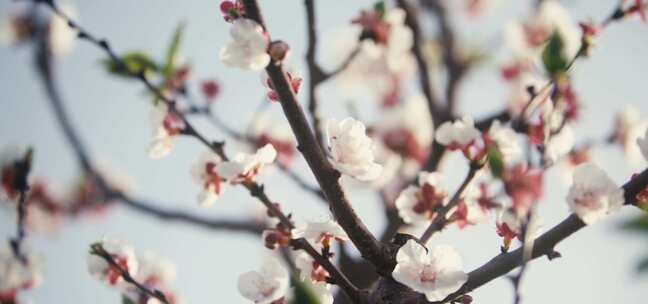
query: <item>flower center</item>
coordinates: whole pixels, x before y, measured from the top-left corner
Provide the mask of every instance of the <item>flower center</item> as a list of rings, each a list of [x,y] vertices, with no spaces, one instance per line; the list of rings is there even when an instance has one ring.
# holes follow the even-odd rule
[[[421,282],[428,283],[434,283],[436,280],[438,273],[438,272],[434,266],[430,265],[425,265],[422,270],[420,276],[420,278]]]

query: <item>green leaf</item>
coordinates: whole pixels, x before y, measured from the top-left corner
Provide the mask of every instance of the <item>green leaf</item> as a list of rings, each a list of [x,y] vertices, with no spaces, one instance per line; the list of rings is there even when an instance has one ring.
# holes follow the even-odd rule
[[[166,54],[164,65],[162,69],[162,74],[165,80],[169,78],[174,71],[176,62],[178,55],[181,41],[185,27],[185,22],[181,22],[176,28]]]
[[[111,58],[105,59],[102,62],[107,69],[109,73],[114,75],[128,78],[133,77],[142,70],[146,73],[151,71],[155,71],[159,70],[157,64],[153,61],[149,55],[141,51],[131,51],[119,57],[125,65],[121,65],[116,61]]]
[[[308,284],[302,281],[297,278],[293,277],[292,282],[294,287],[295,297],[291,304],[320,304],[319,300],[310,288]]]
[[[488,160],[489,166],[493,175],[494,176],[500,178],[501,178],[504,170],[504,164],[503,157],[501,153],[498,148],[494,145],[493,145],[489,147],[488,154]]]
[[[648,233],[648,215],[643,215],[630,221],[625,223],[623,226],[624,229],[642,232]]]
[[[122,296],[122,304],[138,304],[135,302],[131,299],[125,296]]]
[[[542,56],[543,61],[545,68],[550,75],[554,77],[566,72],[568,67],[568,60],[565,54],[565,44],[563,39],[561,35],[556,30],[550,37],[548,42],[543,51]]]
[[[646,257],[639,263],[637,267],[637,271],[641,273],[646,272],[648,272],[648,257]]]
[[[379,18],[382,19],[384,18],[386,12],[386,8],[385,1],[379,1],[374,4],[374,8],[377,13]]]

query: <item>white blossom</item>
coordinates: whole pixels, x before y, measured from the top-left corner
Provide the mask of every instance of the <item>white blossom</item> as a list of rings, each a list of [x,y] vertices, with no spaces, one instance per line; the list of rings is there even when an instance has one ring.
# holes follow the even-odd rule
[[[255,271],[247,272],[239,276],[238,283],[238,289],[242,296],[257,304],[269,304],[284,297],[286,294],[289,284],[289,274],[276,258],[268,258],[263,265],[260,272]]]
[[[269,40],[262,27],[256,22],[247,18],[237,18],[233,23],[230,31],[230,35],[233,40],[220,50],[220,60],[228,66],[257,71],[266,67],[270,61],[270,57],[267,52]]]
[[[160,159],[168,155],[171,151],[173,147],[173,136],[175,132],[178,132],[181,122],[177,120],[175,116],[169,116],[169,110],[167,104],[163,102],[158,102],[153,108],[151,112],[151,118],[153,129],[153,137],[149,145],[148,152],[149,157],[156,159]]]
[[[572,150],[574,146],[574,133],[572,127],[568,124],[563,126],[559,133],[551,136],[545,145],[544,150],[544,160],[547,165],[552,165],[561,158]]]
[[[389,24],[389,31],[386,43],[377,43],[367,38],[359,42],[357,38],[362,28],[358,26],[338,30],[332,43],[337,45],[338,61],[344,60],[352,52],[359,48],[359,52],[353,59],[348,66],[336,79],[338,84],[344,87],[348,93],[359,88],[367,90],[362,92],[363,96],[368,92],[377,96],[381,96],[393,86],[394,77],[403,80],[414,74],[416,70],[416,61],[410,50],[413,44],[413,34],[410,28],[404,24],[405,18],[405,12],[401,9],[391,9],[386,12],[384,21]]]
[[[322,221],[309,221],[306,225],[297,228],[292,231],[293,235],[293,238],[304,238],[313,243],[326,243],[333,239],[341,241],[345,241],[349,239],[346,233],[335,220],[328,220]]]
[[[573,182],[567,196],[567,201],[571,211],[577,214],[581,220],[587,224],[592,224],[609,214],[619,209],[623,206],[624,200],[623,192],[605,172],[592,163],[585,163],[577,166],[573,174]]]
[[[522,150],[517,139],[517,134],[512,128],[503,126],[502,125],[499,120],[495,120],[491,125],[488,132],[488,136],[490,140],[494,142],[503,157],[506,161],[510,161],[515,159],[521,155]]]
[[[447,197],[447,193],[444,186],[441,173],[436,172],[421,172],[418,177],[418,186],[411,185],[401,192],[395,201],[399,214],[405,223],[412,224],[426,224],[436,213],[437,208],[443,206]]]
[[[254,154],[240,153],[236,154],[235,157],[218,165],[218,171],[220,175],[231,183],[239,183],[254,179],[266,165],[272,164],[277,156],[277,152],[271,144],[266,144],[266,145],[257,150]]]
[[[444,245],[438,246],[426,252],[425,248],[414,240],[410,240],[399,249],[396,258],[397,264],[392,274],[394,279],[415,291],[425,294],[427,301],[440,301],[450,294],[458,290],[467,280],[468,276],[462,269],[463,267],[461,258],[452,247]]]
[[[223,191],[221,182],[221,178],[217,171],[217,167],[223,160],[215,153],[211,151],[202,153],[198,161],[192,166],[191,175],[194,182],[202,187],[202,189],[197,198],[200,205],[204,207],[209,207],[219,198]]]
[[[133,276],[137,276],[138,266],[138,261],[136,257],[134,249],[130,245],[123,241],[118,239],[107,238],[99,243],[106,252],[110,254],[115,262],[123,269]],[[87,262],[88,272],[93,276],[100,280],[108,283],[111,285],[119,284],[123,282],[123,278],[120,271],[108,263],[103,257],[90,253],[88,255]]]
[[[646,132],[643,138],[639,137],[636,142],[639,147],[640,150],[645,159],[648,161],[648,129],[646,129]]]
[[[3,246],[0,250],[0,296],[3,295],[9,296],[13,295],[21,289],[33,288],[37,286],[41,283],[42,279],[41,264],[39,259],[30,252],[23,249],[22,254],[28,259],[26,264],[16,257],[12,249],[8,246]],[[0,297],[0,301],[4,298]]]
[[[327,137],[330,156],[336,169],[361,181],[368,181],[376,179],[382,173],[382,166],[374,161],[374,148],[372,140],[366,134],[366,129],[363,123],[349,117],[339,122],[335,119],[332,119],[327,122]]]
[[[176,276],[176,269],[174,264],[169,260],[160,256],[156,253],[151,251],[146,251],[137,255],[138,265],[139,265],[136,278],[139,282],[149,282],[153,281],[157,284],[165,286],[173,282]]]
[[[479,138],[481,134],[479,130],[474,127],[474,122],[471,117],[466,115],[460,120],[456,120],[453,122],[445,122],[437,129],[435,139],[441,144],[458,149],[463,148],[470,144]]]
[[[57,56],[63,56],[69,54],[73,47],[76,41],[78,33],[78,30],[70,28],[67,21],[63,18],[56,14],[52,14],[48,29],[48,34],[50,51]],[[77,11],[70,3],[61,3],[59,6],[60,10],[67,16],[74,19],[78,19]]]
[[[533,60],[538,57],[546,40],[555,32],[559,33],[565,44],[565,56],[571,57],[575,55],[580,45],[580,31],[572,19],[569,13],[558,1],[551,0],[541,2],[536,14],[527,19],[523,22],[513,22],[508,24],[505,28],[505,39],[508,45],[517,57],[522,59]]]

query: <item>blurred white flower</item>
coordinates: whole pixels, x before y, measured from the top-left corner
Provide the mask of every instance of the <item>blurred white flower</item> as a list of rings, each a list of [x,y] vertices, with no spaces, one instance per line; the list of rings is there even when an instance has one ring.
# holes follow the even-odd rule
[[[239,153],[235,155],[235,157],[228,161],[221,163],[218,167],[218,171],[222,177],[232,184],[240,183],[253,180],[261,171],[266,165],[272,164],[277,156],[277,152],[271,143],[266,145],[257,150],[255,154]]]
[[[460,120],[456,120],[453,122],[445,122],[436,130],[436,140],[441,144],[446,146],[450,149],[462,149],[469,145],[479,138],[481,134],[479,130],[474,127],[474,121],[470,116],[466,115]]]
[[[384,145],[391,150],[405,158],[413,159],[420,162],[424,162],[428,155],[427,150],[433,139],[434,127],[429,114],[427,103],[423,95],[416,95],[409,98],[403,103],[385,109],[384,114],[375,125],[376,131],[381,138]]]
[[[372,139],[366,135],[366,129],[363,123],[350,117],[338,122],[336,119],[329,120],[326,126],[329,151],[334,166],[341,172],[361,181],[369,181],[377,178],[382,173],[382,166],[374,161],[374,149]]]
[[[257,71],[266,67],[270,61],[270,57],[267,51],[269,40],[261,25],[250,19],[244,18],[238,18],[232,22],[230,33],[232,40],[224,47],[220,50],[220,60],[228,66]]]
[[[437,172],[421,172],[418,177],[418,186],[411,185],[401,192],[395,201],[399,214],[405,223],[412,224],[425,224],[435,216],[437,210],[444,205],[447,197],[447,193],[442,181],[442,175]]]
[[[488,137],[497,147],[505,161],[509,162],[516,159],[521,155],[522,151],[518,141],[516,132],[512,128],[508,127],[502,125],[499,120],[495,120],[491,125],[488,132]]]
[[[216,153],[210,151],[202,153],[198,161],[192,166],[191,175],[194,182],[202,186],[202,189],[198,196],[198,201],[201,206],[206,207],[210,206],[219,198],[223,191],[222,180],[217,170],[217,166],[223,161]]]
[[[544,160],[546,164],[550,166],[557,162],[561,158],[567,154],[573,149],[575,140],[573,130],[571,126],[568,124],[563,126],[559,133],[551,136],[545,145],[544,150]]]
[[[173,138],[185,129],[185,122],[177,115],[170,112],[167,104],[160,101],[153,107],[151,114],[152,125],[154,131],[152,139],[148,149],[148,156],[154,159],[159,159],[165,157],[171,152],[173,145]]]
[[[102,247],[113,259],[119,267],[127,271],[130,275],[135,276],[137,275],[138,267],[138,262],[133,248],[128,244],[122,240],[110,238],[107,238],[99,243]],[[103,257],[90,253],[89,252],[87,259],[88,272],[99,280],[114,286],[124,282],[120,269],[109,264]]]
[[[69,54],[73,48],[77,38],[78,30],[70,28],[67,21],[56,14],[52,14],[49,24],[48,30],[50,51],[57,56],[63,56]],[[64,14],[69,17],[76,20],[78,19],[77,11],[70,3],[59,3],[59,7]]]
[[[648,161],[648,130],[647,128],[645,134],[642,139],[641,137],[637,138],[637,145],[638,145],[641,152],[645,159]]]
[[[392,275],[395,280],[418,292],[425,294],[427,301],[440,301],[450,294],[458,290],[467,280],[468,276],[462,269],[463,267],[461,258],[452,247],[444,245],[438,246],[428,251],[421,245],[414,240],[410,240],[399,249],[396,257],[397,263]]]
[[[17,294],[21,290],[36,287],[42,282],[42,274],[40,260],[30,252],[23,249],[22,253],[26,258],[27,262],[23,263],[20,259],[16,257],[12,249],[8,246],[3,246],[0,250],[0,302],[15,303]]]
[[[571,211],[577,214],[581,220],[587,224],[592,224],[609,214],[618,210],[623,206],[624,200],[624,196],[623,192],[605,172],[592,163],[585,163],[578,166],[574,172],[572,185],[567,196],[567,201]]]
[[[558,1],[552,0],[542,1],[535,14],[522,22],[513,22],[508,24],[505,28],[505,39],[508,45],[513,51],[516,57],[527,60],[535,60],[540,54],[542,47],[549,37],[555,32],[559,33],[564,42],[565,48],[565,55],[570,58],[574,56],[580,46],[580,32],[576,24],[572,19],[569,13]]]
[[[238,289],[242,296],[257,304],[269,304],[282,298],[285,296],[289,285],[289,274],[276,258],[268,258],[263,265],[260,272],[254,271],[245,273],[239,276],[238,283]]]

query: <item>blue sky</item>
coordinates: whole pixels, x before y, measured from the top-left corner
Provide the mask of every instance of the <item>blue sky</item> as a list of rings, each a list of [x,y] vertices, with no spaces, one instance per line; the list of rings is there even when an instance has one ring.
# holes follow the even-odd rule
[[[166,224],[119,206],[102,217],[73,220],[51,235],[33,235],[29,245],[45,257],[45,280],[42,286],[24,295],[35,303],[118,303],[120,295],[87,275],[85,255],[89,244],[105,236],[125,237],[138,249],[156,251],[177,263],[179,277],[174,285],[189,303],[245,303],[236,290],[237,274],[257,268],[266,252],[260,239],[248,235],[212,232],[180,224]],[[100,50],[84,42],[78,42],[73,52],[58,63],[56,73],[66,103],[85,143],[89,146],[96,160],[109,164],[132,177],[134,193],[164,204],[216,217],[243,216],[260,205],[240,189],[231,189],[212,209],[200,209],[194,201],[198,189],[190,180],[189,167],[203,148],[193,139],[179,139],[172,154],[163,160],[150,160],[145,152],[151,133],[148,98],[144,95],[142,86],[107,76],[99,62],[104,56]],[[227,68],[218,61],[218,50],[227,40],[228,24],[223,22],[218,9],[219,1],[122,0],[106,1],[76,1],[81,23],[90,31],[107,38],[118,51],[141,49],[161,58],[175,25],[182,21],[188,22],[181,54],[192,64],[195,79],[214,77],[222,81],[223,93],[214,108],[232,126],[243,128],[265,93],[255,73]],[[648,280],[633,273],[635,262],[648,246],[639,239],[619,231],[618,224],[639,212],[628,209],[582,231],[557,247],[564,257],[550,263],[541,258],[530,266],[523,287],[525,304],[638,302],[648,289]],[[584,103],[582,119],[576,130],[577,138],[600,138],[606,135],[612,123],[612,114],[631,103],[643,114],[648,113],[644,72],[648,66],[648,25],[629,20],[621,24],[612,26],[602,35],[592,58],[578,63],[572,76]],[[31,144],[37,149],[35,174],[47,177],[62,186],[69,185],[78,171],[78,166],[52,115],[32,64],[30,48],[0,48],[0,90],[3,94],[4,111],[0,111],[0,144]],[[498,76],[496,62],[487,62],[468,76],[459,97],[462,111],[478,116],[502,107],[507,90]],[[260,1],[272,36],[289,42],[293,50],[292,63],[299,69],[304,48],[305,27],[302,1],[292,0]],[[459,232],[452,228],[442,234],[436,242],[454,245],[462,255],[467,270],[474,269],[498,253],[498,239],[491,224]],[[511,17],[525,12],[529,1],[502,1],[500,9],[477,20],[457,22],[461,42],[467,45],[483,45]],[[277,172],[269,172],[260,180],[266,184],[269,194],[302,219],[328,215],[326,208],[307,194],[297,190]],[[539,210],[548,228],[568,215],[564,199],[568,187],[557,169],[547,173],[547,192]],[[344,26],[359,9],[371,5],[371,1],[318,1],[319,25],[324,34]],[[382,231],[383,220],[378,198],[367,191],[352,191],[349,195],[360,215],[374,232]],[[596,150],[596,161],[620,184],[638,169],[629,165],[618,147]],[[617,1],[582,1],[564,1],[570,11],[580,20],[590,17],[601,20]],[[472,293],[478,303],[507,303],[512,295],[509,280],[499,279]],[[342,115],[346,96],[328,84],[321,92],[326,98],[323,110],[326,116]],[[458,182],[465,168],[458,157],[449,157],[445,168],[452,186]],[[195,124],[213,139],[221,139],[225,136],[200,119]],[[6,238],[13,233],[13,221],[1,220],[0,234]],[[326,61],[332,57],[329,43],[322,43],[320,55]],[[311,178],[302,159],[296,162],[300,173]],[[12,1],[0,0],[1,12],[5,13]]]

